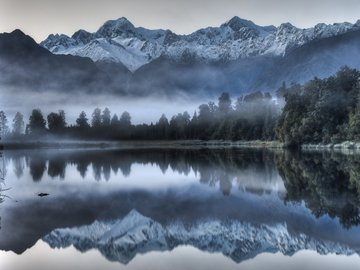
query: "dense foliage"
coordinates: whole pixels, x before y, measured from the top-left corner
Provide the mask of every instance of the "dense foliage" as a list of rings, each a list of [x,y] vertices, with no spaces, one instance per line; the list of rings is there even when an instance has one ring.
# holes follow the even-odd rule
[[[298,85],[293,85],[289,88],[283,87],[278,92],[284,95],[286,103],[279,121],[276,131],[278,139],[290,145],[296,145],[304,143],[336,143],[348,140],[360,140],[360,103],[359,101],[360,89],[359,81],[360,77],[360,72],[356,70],[344,67],[337,72],[337,74],[326,79],[315,79],[302,86]]]

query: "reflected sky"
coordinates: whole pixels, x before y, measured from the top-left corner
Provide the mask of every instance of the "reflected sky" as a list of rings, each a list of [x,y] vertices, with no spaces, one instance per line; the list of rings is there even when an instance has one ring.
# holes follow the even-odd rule
[[[184,186],[196,184],[212,187],[219,189],[225,194],[232,192],[247,190],[260,193],[267,192],[286,192],[282,179],[278,174],[271,153],[253,153],[203,149],[197,150],[137,149],[131,150],[45,150],[12,151],[5,153],[4,160],[6,167],[6,185],[12,187],[8,194],[18,201],[39,192],[49,192],[54,189],[59,192],[63,189],[76,189],[88,187],[101,191],[119,189],[166,190],[172,187]]]
[[[123,219],[134,209],[165,228],[179,222],[190,229],[210,221],[220,221],[225,227],[235,223],[250,224],[255,228],[272,228],[279,226],[286,228],[287,234],[300,238],[306,236],[307,241],[332,242],[330,252],[340,252],[335,245],[341,245],[355,251],[360,250],[360,228],[357,224],[358,212],[358,195],[355,180],[350,177],[348,171],[357,171],[356,157],[340,155],[308,153],[304,154],[262,150],[218,149],[191,149],[169,149],[49,150],[5,151],[2,160],[6,174],[5,179],[7,199],[1,204],[0,255],[0,263],[28,262],[32,258],[35,266],[40,262],[39,251],[50,256],[76,256],[77,252],[71,247],[64,250],[50,250],[40,239],[59,228],[78,228],[98,221],[105,223]],[[141,261],[145,258],[151,261],[153,257],[160,256],[176,261],[177,255],[187,250],[201,258],[210,256],[214,265],[226,265],[228,270],[237,265],[217,252],[210,255],[205,252],[208,248],[200,248],[204,251],[194,251],[195,243],[186,248],[176,245],[172,252],[139,254],[126,266],[130,269],[140,269]],[[254,259],[244,261],[251,267],[261,267],[257,257],[268,256],[266,260],[283,265],[295,267],[297,262],[278,253],[274,255],[256,255]],[[320,257],[313,252],[304,253],[323,264],[334,255]],[[188,262],[198,269],[205,267],[195,255]],[[347,262],[359,260],[357,256],[352,256]],[[49,193],[47,197],[38,197],[38,193]],[[105,263],[102,259],[97,260],[99,267]],[[24,255],[14,258],[11,252]],[[95,251],[89,251],[79,257],[86,256]],[[154,262],[155,269],[163,269]],[[333,191],[334,187],[338,192],[335,197]],[[327,179],[329,186],[322,180]]]
[[[19,256],[11,252],[0,251],[0,269],[17,270],[23,269],[32,270],[47,269],[59,270],[68,269],[80,269],[78,270],[99,269],[115,270],[122,269],[137,270],[141,269],[156,270],[168,270],[170,265],[172,270],[195,269],[213,270],[224,269],[230,270],[237,269],[256,270],[260,269],[295,270],[316,269],[339,270],[337,269],[357,270],[359,266],[360,260],[359,256],[355,255],[349,256],[340,256],[333,254],[323,256],[311,251],[302,251],[291,257],[287,257],[279,253],[273,254],[265,253],[258,256],[254,259],[237,264],[220,254],[212,254],[204,252],[189,246],[182,246],[170,252],[153,252],[138,256],[127,265],[122,265],[115,262],[109,262],[96,251],[92,250],[82,254],[73,247],[65,249],[50,249],[48,245],[40,240],[32,249],[27,251],[21,256]]]

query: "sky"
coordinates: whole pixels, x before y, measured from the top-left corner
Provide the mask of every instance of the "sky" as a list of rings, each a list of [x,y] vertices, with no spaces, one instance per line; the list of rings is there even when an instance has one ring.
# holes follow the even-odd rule
[[[126,17],[136,26],[141,26],[151,29],[169,29],[178,34],[187,34],[203,27],[220,25],[236,15],[242,18],[251,20],[260,25],[273,25],[277,26],[284,22],[289,22],[300,28],[311,27],[320,22],[331,23],[347,21],[353,23],[360,19],[360,0],[227,0],[150,0],[104,0],[98,1],[84,0],[0,0],[0,32],[10,32],[16,29],[20,29],[31,36],[38,42],[44,40],[50,33],[62,33],[70,35],[81,28],[94,33],[106,20]]]

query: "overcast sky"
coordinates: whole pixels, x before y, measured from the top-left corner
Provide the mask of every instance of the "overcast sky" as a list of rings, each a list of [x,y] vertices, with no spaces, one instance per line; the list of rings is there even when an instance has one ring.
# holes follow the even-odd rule
[[[170,29],[179,34],[185,34],[206,26],[218,26],[235,15],[251,20],[260,25],[267,25],[272,24],[277,26],[284,22],[289,22],[301,28],[309,27],[321,22],[329,23],[349,21],[353,23],[360,18],[360,0],[220,0],[104,0],[98,1],[86,0],[0,0],[0,32],[8,32],[18,28],[40,41],[46,38],[49,33],[64,33],[70,35],[79,29],[84,29],[94,33],[106,20],[126,17],[136,26],[141,26],[152,29],[157,28]]]

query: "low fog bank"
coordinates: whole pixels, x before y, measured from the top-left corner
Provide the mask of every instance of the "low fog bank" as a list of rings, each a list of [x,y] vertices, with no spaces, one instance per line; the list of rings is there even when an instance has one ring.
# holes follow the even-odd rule
[[[125,111],[130,112],[132,124],[137,124],[157,122],[163,113],[169,118],[178,113],[186,111],[191,115],[195,112],[200,104],[208,102],[210,100],[179,95],[171,98],[151,96],[147,97],[125,97],[117,95],[107,94],[78,94],[62,92],[63,93],[45,92],[39,92],[15,89],[0,92],[0,110],[3,110],[6,114],[10,123],[17,112],[24,114],[24,119],[28,120],[32,110],[39,107],[45,116],[52,112],[56,112],[59,110],[64,110],[66,114],[66,120],[69,125],[74,124],[81,111],[85,111],[89,120],[95,108],[104,109],[106,106],[110,110],[112,115],[116,113],[119,117]]]
[[[277,123],[282,111],[283,99],[274,98],[270,93],[254,92],[244,95],[232,96],[228,93],[224,92],[216,98],[196,98],[187,96],[161,97],[150,96],[145,98],[123,97],[97,94],[79,95],[49,92],[42,93],[36,92],[27,92],[29,98],[23,99],[19,97],[26,95],[23,91],[16,90],[11,92],[7,91],[0,105],[0,114],[1,138],[9,140],[24,140],[28,141],[41,139],[47,141],[60,136],[63,139],[102,140],[216,140],[248,141],[253,140],[273,141],[276,137],[275,131]]]

